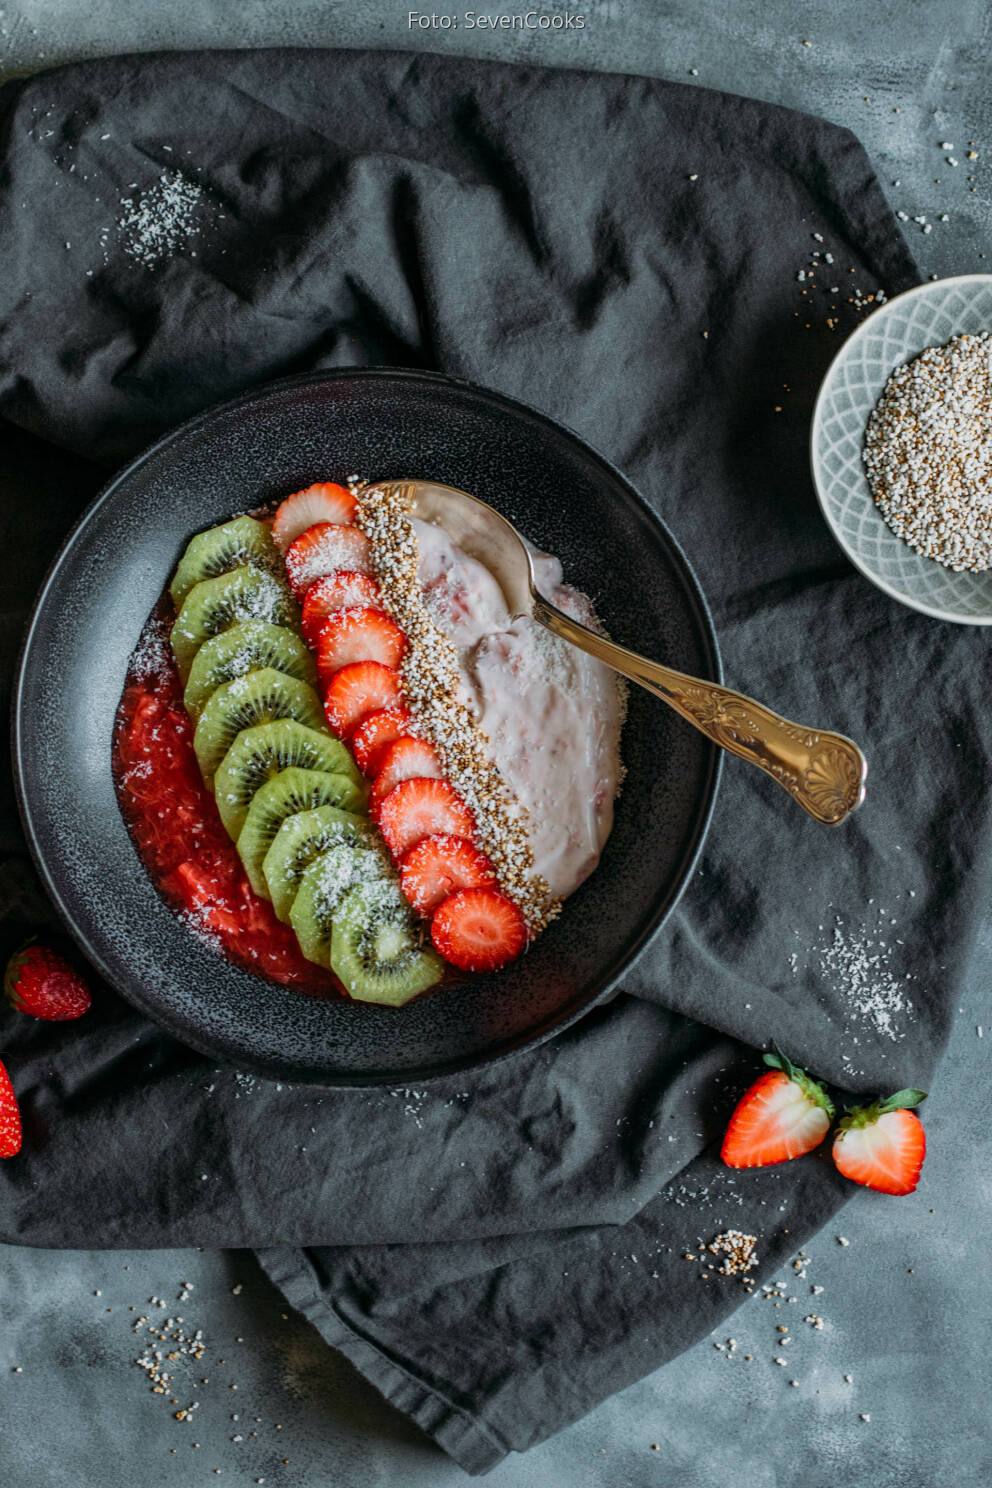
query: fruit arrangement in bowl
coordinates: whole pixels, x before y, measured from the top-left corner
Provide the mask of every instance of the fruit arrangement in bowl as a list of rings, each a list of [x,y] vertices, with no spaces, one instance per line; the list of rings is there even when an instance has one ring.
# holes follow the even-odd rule
[[[131,660],[113,737],[117,796],[144,865],[163,896],[228,958],[277,982],[397,1007],[440,984],[499,969],[521,955],[595,866],[609,830],[621,771],[619,749],[625,694],[612,671],[510,614],[494,577],[440,528],[412,517],[396,496],[358,482],[315,484],[284,499],[275,511],[237,515],[191,538]],[[563,583],[557,559],[535,555],[557,600],[586,622],[597,623],[589,600]]]
[[[413,526],[418,574],[410,584],[409,528],[352,490],[349,470],[385,483],[422,476],[479,496],[541,547],[533,557],[542,595],[584,624],[596,624],[590,597],[617,637],[642,653],[660,652],[691,675],[719,678],[719,656],[705,601],[686,558],[660,518],[617,470],[568,430],[515,400],[437,374],[373,367],[304,375],[248,392],[174,430],[120,471],[81,516],[45,578],[28,625],[11,701],[14,780],[27,843],[45,891],[90,965],[139,1010],[203,1053],[271,1077],[343,1086],[393,1084],[490,1064],[551,1038],[609,995],[647,946],[688,882],[708,827],[720,774],[717,749],[636,688],[623,727],[623,786],[618,795],[622,703],[611,674],[583,666],[512,618],[498,583],[434,525]],[[363,561],[334,562],[295,599],[285,561],[293,541],[329,518],[369,539],[373,570],[339,591],[340,609],[378,609],[404,633],[400,702],[437,755],[441,775],[410,778],[447,780],[474,818],[471,845],[491,862],[501,892],[521,910],[529,935],[518,957],[492,973],[464,971],[445,959],[442,981],[397,1009],[349,997],[333,970],[305,956],[293,928],[252,885],[215,795],[202,779],[185,692],[200,712],[215,690],[211,671],[238,624],[280,625],[321,708],[323,747],[333,738],[313,644],[343,575],[361,572]],[[252,560],[238,545],[196,584],[210,584],[241,568],[260,572],[234,581],[181,678],[170,638],[179,616],[170,588],[191,542],[246,516],[266,530]],[[356,500],[339,511],[312,505],[282,551],[273,533],[277,509],[293,495],[331,481]],[[340,740],[354,763],[373,841],[381,837],[359,750],[375,748],[377,732],[361,723]],[[419,947],[435,951],[429,914],[417,910]],[[405,876],[435,872],[423,848]]]

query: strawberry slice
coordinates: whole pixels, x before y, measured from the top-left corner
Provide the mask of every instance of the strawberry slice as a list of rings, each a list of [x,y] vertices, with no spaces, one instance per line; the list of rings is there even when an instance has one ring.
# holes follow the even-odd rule
[[[323,522],[311,526],[292,541],[285,555],[286,570],[290,585],[297,600],[302,603],[308,588],[318,579],[340,569],[360,572],[369,576],[372,572],[371,545],[367,537],[357,527]]]
[[[375,661],[362,661],[344,666],[334,675],[324,695],[324,711],[330,729],[339,738],[343,738],[371,712],[398,706],[401,701],[401,680],[398,671]]]
[[[22,1128],[18,1103],[7,1070],[0,1061],[0,1158],[14,1157],[20,1150],[22,1143]]]
[[[277,509],[272,527],[272,537],[284,555],[293,540],[308,528],[317,523],[353,524],[357,513],[357,503],[351,492],[341,485],[332,483],[318,483],[297,492],[285,499]]]
[[[497,888],[497,879],[490,860],[469,841],[449,834],[435,834],[422,839],[404,854],[400,868],[401,890],[412,906],[423,915],[431,915],[445,899],[462,889]]]
[[[376,606],[380,596],[379,586],[371,576],[351,570],[337,570],[313,582],[307,590],[303,602],[301,627],[305,641],[312,650],[315,646],[320,629],[325,619],[336,610],[355,607]]]
[[[369,798],[370,812],[375,820],[378,816],[378,809],[385,797],[403,780],[413,778],[442,778],[443,773],[437,753],[433,746],[425,740],[406,734],[388,745],[382,753],[380,765]]]
[[[397,860],[421,838],[438,833],[448,833],[469,839],[475,835],[471,812],[447,780],[414,778],[401,781],[382,801],[379,808],[378,825],[390,851]]]
[[[526,924],[517,905],[503,894],[491,888],[471,888],[460,890],[444,900],[433,916],[431,930],[434,946],[445,960],[465,971],[482,972],[498,969],[517,957],[525,947],[527,940]]]
[[[856,1183],[887,1194],[906,1195],[916,1190],[926,1151],[925,1132],[920,1120],[910,1108],[919,1104],[926,1098],[925,1092],[905,1088],[886,1099],[867,1106],[850,1108],[841,1120],[833,1143],[832,1156],[839,1171]]]
[[[39,1019],[51,1021],[64,1021],[78,1018],[88,1010],[91,1004],[90,992],[82,976],[58,952],[37,943],[28,942],[10,958],[5,972],[4,987],[6,997],[13,1007]]]
[[[372,660],[394,669],[398,667],[406,647],[406,637],[393,620],[381,610],[370,608],[338,609],[325,620],[320,630],[315,651],[318,674],[322,683],[327,686],[336,671],[354,662]]]
[[[413,715],[404,707],[394,707],[379,710],[367,715],[355,729],[349,741],[350,747],[361,770],[368,776],[375,776],[378,772],[382,756],[386,747],[401,736],[409,734],[414,723]]]
[[[780,1052],[764,1054],[764,1062],[771,1067],[746,1091],[733,1112],[721,1148],[721,1157],[726,1165],[736,1168],[750,1168],[778,1163],[803,1155],[817,1146],[825,1137],[834,1113],[833,1106],[822,1086],[795,1066]]]

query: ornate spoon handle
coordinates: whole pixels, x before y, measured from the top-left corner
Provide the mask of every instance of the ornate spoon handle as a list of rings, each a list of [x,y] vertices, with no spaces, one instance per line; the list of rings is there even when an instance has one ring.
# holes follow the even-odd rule
[[[867,763],[860,749],[844,735],[802,727],[785,719],[749,697],[707,681],[687,676],[643,657],[589,630],[533,592],[532,616],[554,634],[584,650],[661,698],[717,745],[753,764],[777,781],[816,821],[837,826],[864,800]]]

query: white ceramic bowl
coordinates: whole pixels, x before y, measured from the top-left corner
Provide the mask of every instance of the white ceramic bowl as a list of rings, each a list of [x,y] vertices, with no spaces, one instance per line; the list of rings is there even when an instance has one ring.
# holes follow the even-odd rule
[[[815,405],[811,435],[811,458],[813,477],[821,508],[835,538],[852,562],[876,585],[894,599],[939,619],[978,625],[992,625],[992,573],[958,573],[920,555],[889,529],[872,498],[862,462],[863,437],[869,415],[892,371],[930,346],[942,345],[958,334],[992,331],[992,274],[973,274],[929,282],[901,294],[873,313],[844,343],[828,369]]]

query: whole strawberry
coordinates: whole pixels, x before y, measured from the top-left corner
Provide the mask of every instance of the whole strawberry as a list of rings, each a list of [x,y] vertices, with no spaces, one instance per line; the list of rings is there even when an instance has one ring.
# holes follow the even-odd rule
[[[22,1140],[22,1129],[19,1108],[9,1076],[4,1065],[0,1061],[0,1159],[13,1157],[20,1151]]]
[[[834,1112],[833,1106],[822,1085],[793,1064],[779,1051],[762,1056],[769,1069],[742,1096],[730,1119],[721,1148],[722,1161],[732,1168],[748,1168],[776,1164],[805,1154],[819,1145],[827,1134]]]
[[[832,1150],[834,1161],[840,1172],[853,1181],[877,1191],[901,1196],[916,1190],[926,1151],[926,1141],[923,1126],[911,1108],[926,1099],[924,1091],[904,1089],[883,1100],[879,1100],[868,1106],[849,1109],[839,1123]]]
[[[91,1000],[89,990],[79,973],[56,951],[34,942],[29,942],[12,956],[6,968],[4,988],[7,999],[14,1008],[40,1019],[52,1021],[63,1021],[78,1018],[90,1008]]]

